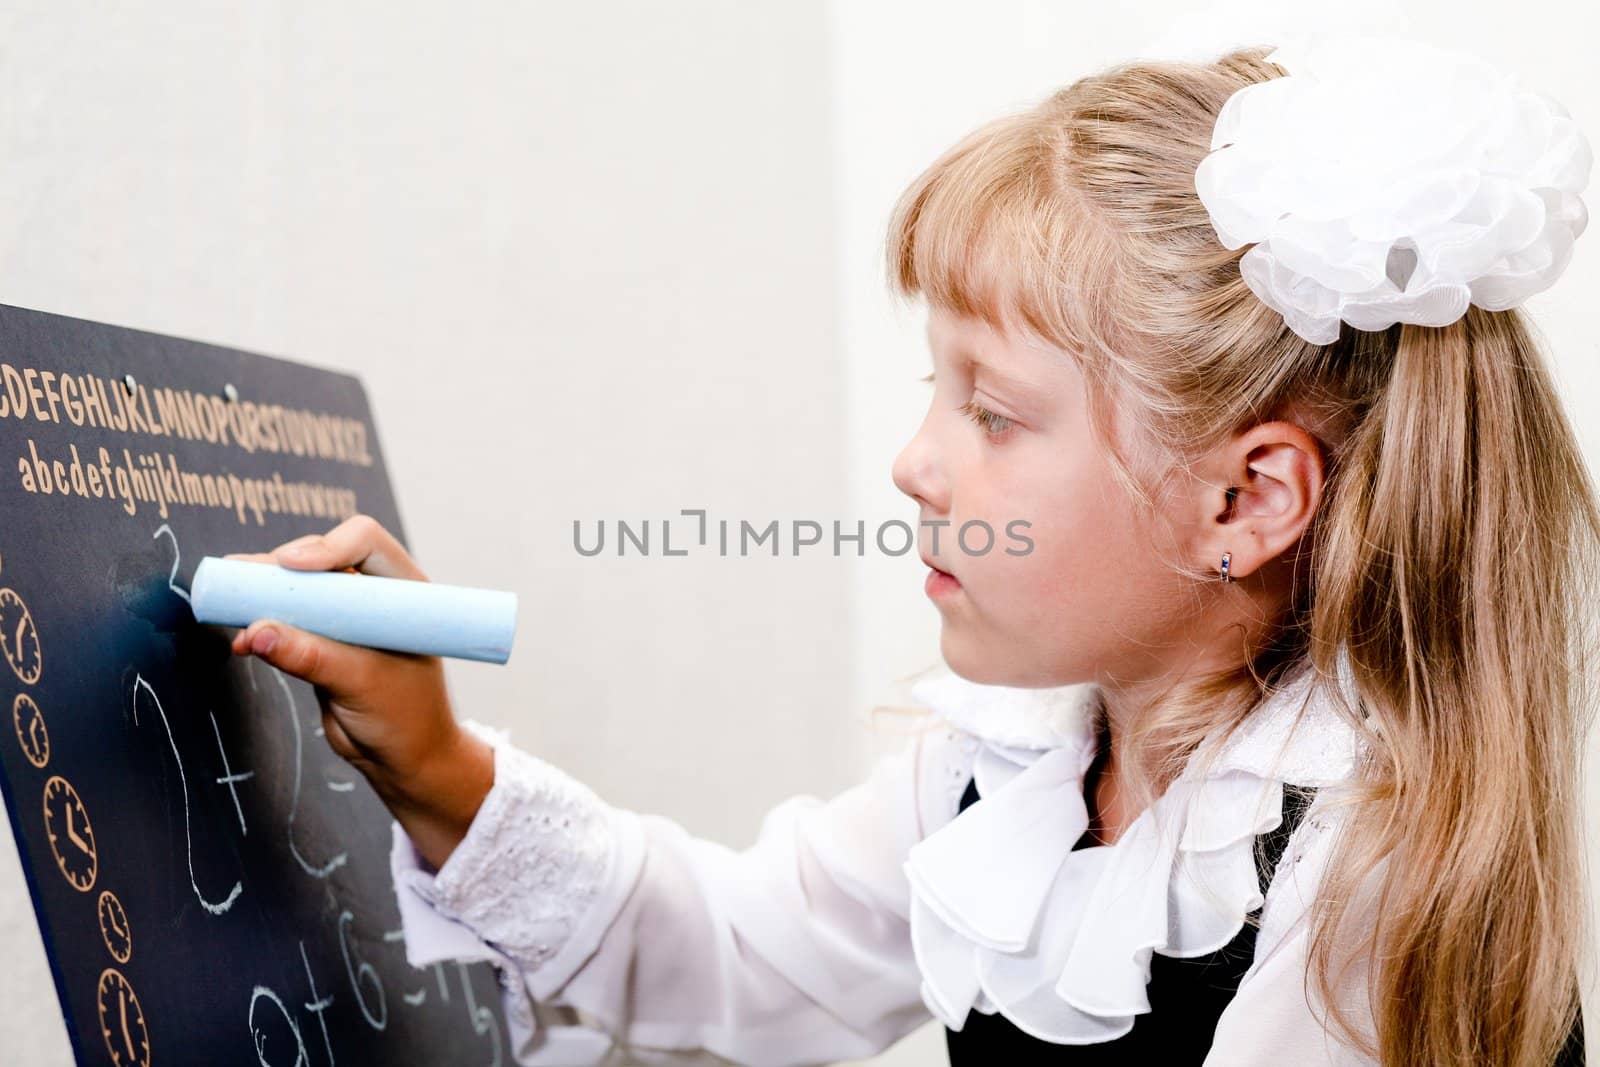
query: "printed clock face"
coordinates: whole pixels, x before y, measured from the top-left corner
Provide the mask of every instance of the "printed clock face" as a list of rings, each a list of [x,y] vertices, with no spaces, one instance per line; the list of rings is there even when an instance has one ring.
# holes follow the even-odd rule
[[[137,997],[127,979],[115,969],[108,968],[100,976],[97,993],[97,1005],[102,1034],[113,1063],[121,1067],[149,1067],[151,1062],[149,1037],[145,1019]]]
[[[13,705],[13,717],[15,730],[24,755],[34,767],[42,768],[48,763],[50,750],[48,732],[42,715],[36,703],[26,694],[18,694]]]
[[[94,885],[97,869],[97,858],[93,832],[81,799],[68,781],[60,776],[53,776],[46,782],[44,794],[44,816],[49,845],[60,869],[70,884],[79,891],[86,892]]]
[[[125,912],[119,900],[113,892],[106,890],[100,894],[97,907],[100,929],[108,950],[117,963],[126,964],[132,956],[131,929]]]
[[[0,589],[0,651],[22,682],[31,685],[38,681],[42,668],[41,650],[32,617],[25,603],[12,589]]]

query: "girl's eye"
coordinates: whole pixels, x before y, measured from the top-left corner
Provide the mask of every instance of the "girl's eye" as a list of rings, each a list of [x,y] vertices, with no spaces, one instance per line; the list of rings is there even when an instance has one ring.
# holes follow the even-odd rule
[[[1002,437],[1014,424],[1013,420],[988,410],[970,399],[958,407],[960,411],[968,416],[992,438]]]

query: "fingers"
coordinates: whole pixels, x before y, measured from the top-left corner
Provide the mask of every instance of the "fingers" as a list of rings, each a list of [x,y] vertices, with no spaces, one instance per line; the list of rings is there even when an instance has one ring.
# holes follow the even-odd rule
[[[373,681],[383,669],[383,653],[317,635],[271,619],[255,621],[234,635],[231,646],[236,655],[253,654],[279,670],[307,681],[327,691],[333,699],[342,703],[358,704],[371,689]]]
[[[291,541],[275,549],[269,558],[283,567],[304,570],[333,570],[354,569],[369,574],[423,581],[428,579],[392,534],[370,516],[358,515],[346,520],[325,534],[314,534]]]

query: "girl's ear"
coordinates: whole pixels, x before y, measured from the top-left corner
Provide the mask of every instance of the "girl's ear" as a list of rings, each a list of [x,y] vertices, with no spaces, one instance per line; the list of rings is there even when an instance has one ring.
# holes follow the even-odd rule
[[[1292,422],[1276,421],[1257,425],[1223,445],[1212,468],[1225,476],[1207,487],[1202,558],[1219,559],[1224,551],[1231,553],[1230,574],[1235,578],[1251,573],[1294,547],[1309,527],[1321,498],[1324,473],[1322,449],[1314,437]]]

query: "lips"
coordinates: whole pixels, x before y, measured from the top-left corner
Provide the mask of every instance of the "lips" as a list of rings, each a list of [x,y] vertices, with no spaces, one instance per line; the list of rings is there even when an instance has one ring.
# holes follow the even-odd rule
[[[951,574],[931,565],[924,583],[924,590],[929,597],[939,601],[952,596],[962,589],[961,582]]]

